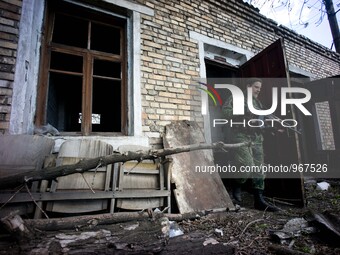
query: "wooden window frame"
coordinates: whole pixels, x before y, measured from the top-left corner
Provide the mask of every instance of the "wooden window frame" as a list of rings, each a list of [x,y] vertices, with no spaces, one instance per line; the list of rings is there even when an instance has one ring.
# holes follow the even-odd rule
[[[52,42],[53,28],[54,26],[55,14],[58,13],[66,15],[79,17],[76,12],[60,10],[63,7],[50,6],[51,1],[47,3],[42,44],[42,48],[41,63],[39,75],[36,118],[35,122],[38,127],[46,124],[47,114],[47,109],[49,74],[51,72],[50,65],[51,53],[54,52],[66,53],[83,57],[83,68],[81,76],[83,77],[82,88],[82,113],[83,115],[80,132],[61,132],[61,135],[82,135],[87,136],[91,135],[112,136],[118,136],[127,135],[127,113],[128,109],[127,100],[127,46],[126,40],[127,34],[127,25],[126,21],[118,26],[109,23],[115,18],[103,15],[100,13],[79,7],[73,6],[74,10],[82,11],[81,19],[88,21],[89,27],[94,22],[116,28],[120,30],[120,55],[107,53],[89,49],[89,45],[87,45],[87,49],[64,45]],[[92,91],[93,69],[93,63],[94,59],[107,60],[113,62],[117,62],[121,64],[121,107],[120,111],[121,117],[121,132],[92,132]],[[72,72],[51,70],[55,72],[67,74],[80,75]],[[90,29],[88,29],[88,37],[90,37]]]

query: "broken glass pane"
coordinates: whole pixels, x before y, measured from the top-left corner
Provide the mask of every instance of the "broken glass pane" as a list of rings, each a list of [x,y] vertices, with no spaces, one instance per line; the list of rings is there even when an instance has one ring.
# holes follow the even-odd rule
[[[109,26],[96,23],[92,22],[91,25],[91,47],[89,47],[93,50],[120,55],[121,50],[120,49],[120,29]]]
[[[51,61],[50,68],[55,70],[68,71],[82,73],[83,67],[83,60],[82,56],[72,55],[59,52],[53,52],[55,51],[51,52]]]
[[[83,48],[87,48],[88,36],[88,21],[83,20],[78,18],[56,13],[53,33],[52,42]]]

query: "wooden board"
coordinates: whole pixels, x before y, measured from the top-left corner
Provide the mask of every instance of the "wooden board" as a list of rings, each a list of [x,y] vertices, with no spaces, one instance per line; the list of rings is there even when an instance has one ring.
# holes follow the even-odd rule
[[[173,155],[170,157],[174,160],[170,167],[171,175],[171,182],[175,184],[176,186],[174,193],[180,213],[184,213],[217,208],[235,208],[226,190],[218,173],[199,173],[195,172],[195,166],[213,166],[214,164],[211,150],[201,150],[199,151],[195,151]],[[182,121],[179,122],[174,122],[166,127],[166,133],[164,139],[163,137],[164,148],[173,148],[180,146],[192,144],[205,143],[204,135],[196,122]]]
[[[263,82],[259,98],[264,106],[272,105],[272,88],[276,87],[280,88],[293,86],[290,78],[287,59],[285,52],[283,39],[281,38],[268,46],[259,53],[243,64],[239,68],[242,78],[249,77],[259,77],[263,79]],[[302,163],[302,155],[303,151],[301,149],[303,145],[302,137],[295,133],[288,131],[274,136],[268,132],[264,132],[264,141],[263,145],[264,151],[264,160],[266,164],[277,165],[289,165],[293,163],[298,164]],[[291,202],[294,201],[294,205],[305,206],[304,189],[304,185],[302,173],[296,173],[293,178],[272,178],[278,173],[266,174],[265,195],[270,197],[277,198]],[[295,109],[292,107],[288,112],[287,116],[282,116],[277,112],[273,113],[282,119],[296,119],[300,124],[300,120],[297,117]],[[300,125],[296,128],[300,129]],[[310,137],[306,136],[310,141]]]
[[[127,199],[117,199],[117,208],[132,210],[138,210],[150,208],[159,208],[164,206],[164,198],[156,197],[148,197],[148,192],[157,192],[165,189],[164,178],[161,178],[161,173],[163,173],[160,167],[159,163],[147,160],[140,162],[134,161],[126,162],[123,164],[119,164],[119,177],[117,185],[117,189],[123,193],[131,191],[138,192],[141,194],[144,194],[144,198],[135,198],[131,197]],[[137,151],[135,148],[129,148],[129,150]]]
[[[64,201],[56,201],[48,203],[46,209],[48,211],[63,213],[83,213],[103,210],[107,209],[110,203],[110,199],[92,199],[91,194],[94,194],[89,192],[88,199],[77,200],[76,198],[79,193],[86,191],[90,191],[89,184],[94,191],[109,191],[112,180],[112,170],[111,172],[112,165],[107,165],[109,166],[98,168],[96,171],[92,170],[83,174],[74,174],[67,176],[58,178],[58,183],[54,182],[50,188],[52,192],[74,191],[74,196],[70,196]],[[111,154],[113,150],[112,146],[104,142],[98,140],[84,139],[70,140],[63,143],[60,149],[57,161],[57,165],[67,165],[76,163],[85,158],[93,158]]]

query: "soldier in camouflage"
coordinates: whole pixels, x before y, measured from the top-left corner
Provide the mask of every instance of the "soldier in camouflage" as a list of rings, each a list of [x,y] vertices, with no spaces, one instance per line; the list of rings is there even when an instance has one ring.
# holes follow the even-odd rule
[[[241,125],[236,125],[232,127],[232,142],[235,143],[251,142],[251,146],[245,146],[238,148],[234,151],[234,161],[238,169],[242,166],[259,166],[264,163],[263,144],[263,136],[261,128],[248,127],[244,127]],[[261,173],[242,173],[242,178],[235,179],[235,184],[233,188],[233,196],[237,203],[242,203],[241,192],[241,185],[245,183],[247,179],[251,178],[254,191],[254,206],[256,209],[270,211],[277,211],[278,208],[266,202],[263,198],[264,183],[265,175]],[[247,86],[252,87],[253,99],[253,107],[259,109],[263,109],[261,102],[258,100],[258,96],[261,90],[262,84],[262,79],[252,78],[247,81]],[[232,97],[230,97],[223,106],[223,112],[227,118],[231,119],[235,122],[238,121],[233,114],[233,108]],[[245,99],[245,115],[237,118],[241,118],[246,120],[246,121],[259,118],[250,112]]]

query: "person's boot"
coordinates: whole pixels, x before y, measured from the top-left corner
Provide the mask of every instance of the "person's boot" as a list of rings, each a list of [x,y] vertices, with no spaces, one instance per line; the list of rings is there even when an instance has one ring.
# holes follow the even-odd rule
[[[255,189],[254,192],[254,205],[255,209],[265,211],[275,212],[281,210],[275,206],[268,203],[264,200],[263,195],[263,190]]]
[[[234,199],[237,204],[240,204],[242,201],[241,191],[241,187],[239,186],[235,186],[234,188],[233,186],[232,194]]]

